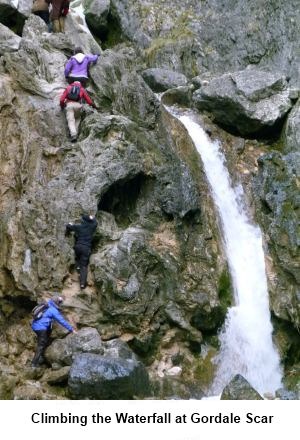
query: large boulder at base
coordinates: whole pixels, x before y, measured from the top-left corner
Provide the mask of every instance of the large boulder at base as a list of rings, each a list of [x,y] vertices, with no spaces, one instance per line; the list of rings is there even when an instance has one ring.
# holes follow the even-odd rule
[[[142,76],[145,81],[153,91],[158,92],[162,92],[175,87],[183,86],[187,84],[187,80],[186,76],[181,73],[175,72],[170,70],[158,68],[150,68],[143,71]]]
[[[231,381],[224,389],[221,396],[221,400],[264,400],[260,395],[249,383],[243,376],[238,374]]]
[[[256,69],[246,69],[239,72],[225,74],[210,80],[193,94],[194,105],[200,110],[205,110],[211,112],[218,123],[227,126],[243,135],[248,135],[263,132],[278,123],[292,106],[290,95],[285,78],[278,74]]]
[[[69,389],[72,397],[80,399],[82,398],[95,399],[131,399],[135,396],[144,396],[149,394],[149,381],[148,374],[145,367],[141,362],[134,360],[117,359],[91,354],[80,354],[76,356],[71,368],[69,378]]]
[[[76,353],[103,353],[102,341],[100,336],[96,329],[90,328],[84,328],[76,334],[69,334],[66,338],[62,339],[58,339],[53,342],[46,352],[46,360],[52,364],[67,365],[71,365],[73,358]]]

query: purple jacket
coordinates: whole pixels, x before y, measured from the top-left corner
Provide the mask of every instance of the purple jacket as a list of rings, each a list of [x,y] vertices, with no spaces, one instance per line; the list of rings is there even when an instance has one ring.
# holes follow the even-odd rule
[[[65,67],[65,77],[81,77],[88,78],[88,68],[90,63],[96,63],[98,59],[99,55],[93,55],[78,53],[70,58]]]

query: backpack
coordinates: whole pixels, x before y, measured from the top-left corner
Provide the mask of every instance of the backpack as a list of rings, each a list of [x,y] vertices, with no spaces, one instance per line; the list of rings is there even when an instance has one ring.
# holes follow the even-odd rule
[[[79,101],[80,99],[80,92],[81,88],[80,85],[77,85],[73,84],[67,95],[67,99],[74,101]]]
[[[34,307],[32,311],[32,315],[33,321],[40,319],[43,315],[44,313],[48,308],[49,307],[47,302],[43,302]]]

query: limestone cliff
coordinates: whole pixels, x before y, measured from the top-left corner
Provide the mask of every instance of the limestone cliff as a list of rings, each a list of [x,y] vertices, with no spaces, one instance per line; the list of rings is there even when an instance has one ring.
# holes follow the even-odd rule
[[[183,127],[164,109],[155,92],[167,90],[164,99],[197,109],[205,127],[224,143],[233,176],[245,183],[256,220],[261,223],[265,236],[272,309],[276,325],[276,336],[288,373],[299,366],[299,241],[297,237],[299,177],[299,141],[297,133],[299,72],[296,47],[299,42],[295,2],[265,1],[264,13],[259,12],[259,0],[246,9],[244,1],[219,2],[214,0],[181,2],[134,0],[83,0],[82,5],[91,34],[78,10],[79,0],[73,0],[67,20],[65,34],[51,34],[42,20],[30,13],[30,0],[24,0],[16,7],[13,1],[0,1],[0,125],[1,131],[0,166],[0,329],[0,398],[77,398],[83,391],[77,388],[75,366],[71,367],[71,393],[66,384],[70,360],[59,365],[59,356],[48,355],[49,368],[34,376],[23,367],[32,357],[34,338],[29,327],[30,311],[39,299],[59,290],[66,297],[65,314],[81,328],[96,329],[104,344],[102,348],[76,350],[83,353],[75,364],[96,363],[98,354],[120,358],[138,374],[150,394],[160,398],[201,396],[206,393],[213,374],[212,356],[218,349],[217,333],[222,324],[232,296],[230,282],[216,215],[200,160]],[[66,85],[63,74],[65,62],[79,44],[86,52],[101,53],[98,63],[91,68],[90,95],[100,110],[84,107],[78,141],[73,145],[69,141],[65,117],[59,106],[59,97]],[[65,236],[65,223],[78,220],[83,211],[95,213],[99,224],[93,246],[87,290],[80,291],[74,263],[72,238]],[[112,356],[111,340],[129,343],[130,356],[123,346]],[[144,370],[145,364],[150,374],[150,389]],[[31,385],[33,379],[39,383],[36,393]],[[130,363],[135,355],[140,359],[133,367]],[[58,364],[62,373],[53,377]]]

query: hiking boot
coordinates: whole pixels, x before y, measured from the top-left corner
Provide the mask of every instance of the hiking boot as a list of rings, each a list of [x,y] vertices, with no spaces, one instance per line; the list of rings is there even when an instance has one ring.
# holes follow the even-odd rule
[[[76,142],[77,138],[77,136],[75,135],[73,136],[71,136],[70,140],[72,143]]]
[[[86,286],[84,285],[80,285],[80,289],[82,290],[85,289]]]

